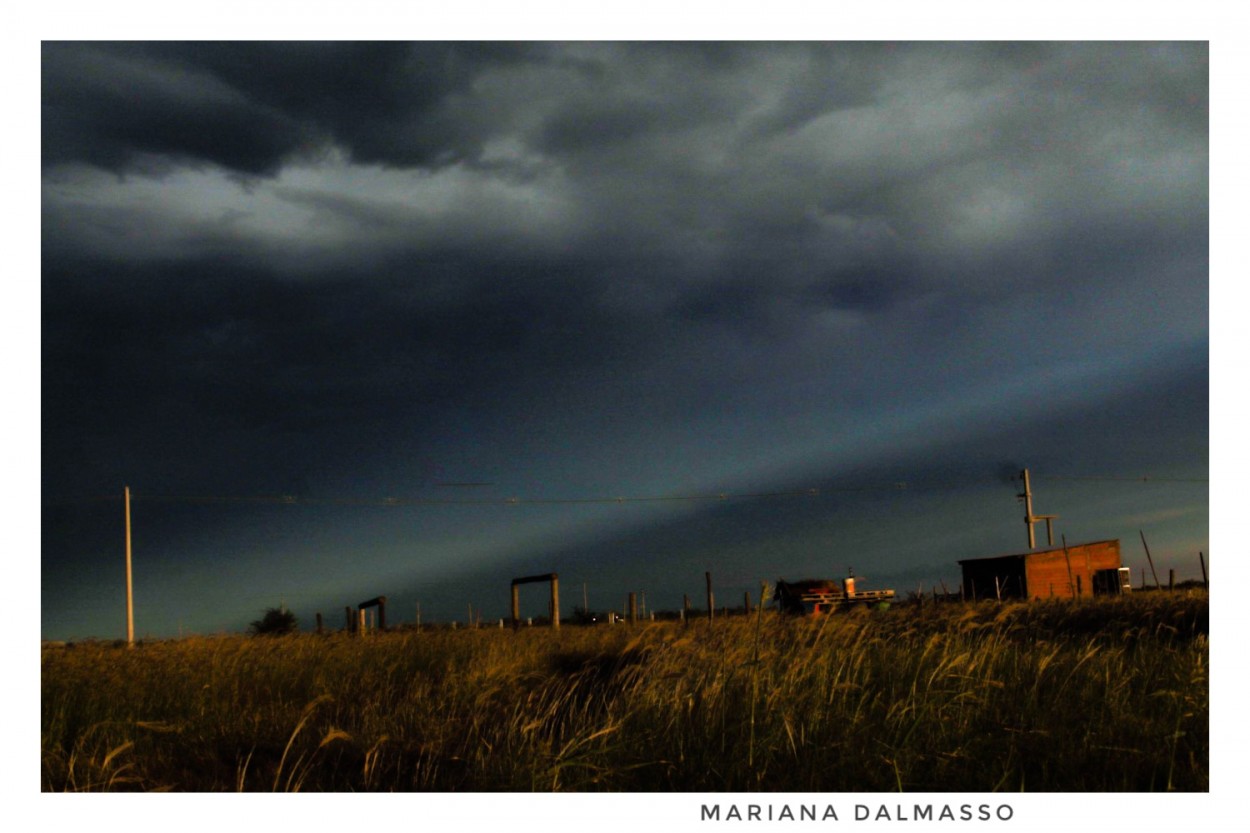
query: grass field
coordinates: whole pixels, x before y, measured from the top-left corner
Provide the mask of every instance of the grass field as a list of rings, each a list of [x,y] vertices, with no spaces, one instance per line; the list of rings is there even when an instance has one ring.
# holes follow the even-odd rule
[[[1205,593],[1153,594],[1100,601],[900,607],[799,621],[766,614],[707,623],[521,630],[400,631],[354,639],[347,635],[195,638],[123,647],[100,642],[45,648],[42,655],[42,790],[813,791],[1200,791],[1208,789],[1208,603]]]

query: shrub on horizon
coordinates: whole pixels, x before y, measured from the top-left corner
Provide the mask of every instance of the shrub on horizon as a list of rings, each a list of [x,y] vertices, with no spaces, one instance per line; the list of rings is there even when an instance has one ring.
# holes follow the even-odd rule
[[[298,630],[298,620],[294,613],[282,607],[280,608],[268,608],[261,619],[253,621],[249,628],[249,634],[256,636],[264,635],[277,636],[292,634]]]

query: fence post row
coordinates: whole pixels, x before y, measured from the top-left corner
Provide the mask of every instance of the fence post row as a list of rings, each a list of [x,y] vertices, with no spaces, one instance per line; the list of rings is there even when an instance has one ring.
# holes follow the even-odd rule
[[[512,579],[511,584],[511,627],[515,630],[520,628],[519,585],[529,583],[550,582],[550,598],[548,608],[553,629],[559,629],[560,621],[558,573],[551,573]],[[344,606],[345,628],[348,632],[363,634],[369,631],[367,609],[377,607],[377,630],[386,630],[386,596],[379,596],[360,603],[356,608]],[[713,622],[715,617],[715,601],[711,571],[705,571],[708,622]],[[627,598],[627,616],[629,624],[636,624],[639,619],[638,594],[630,591]],[[1071,590],[1077,599],[1084,595],[1082,576],[1072,574],[1065,545],[1065,559],[1068,563]],[[682,624],[688,627],[692,606],[689,594],[683,594],[681,616]],[[952,594],[942,580],[940,598],[937,585],[932,588],[934,602],[952,600]],[[1204,587],[1209,585],[1204,553],[1198,552]],[[748,589],[743,595],[743,609],[748,616],[753,610],[750,593]],[[1005,588],[999,577],[995,576],[995,597],[1001,602]],[[321,612],[316,612],[316,633],[324,633],[324,621]],[[1175,590],[1175,569],[1169,569],[1168,590]],[[961,602],[967,599],[966,589],[961,582],[959,596]],[[915,599],[920,603],[924,596],[922,583]],[[417,629],[421,627],[419,603],[417,609]],[[762,590],[757,610],[762,609],[764,599]],[[972,602],[978,600],[974,586],[971,592]],[[1050,596],[1055,595],[1053,582],[1050,588]],[[469,627],[473,626],[473,616],[470,612]],[[609,613],[609,624],[617,617]],[[505,627],[504,620],[500,618],[500,628]],[[1144,568],[1141,583],[1145,585]]]

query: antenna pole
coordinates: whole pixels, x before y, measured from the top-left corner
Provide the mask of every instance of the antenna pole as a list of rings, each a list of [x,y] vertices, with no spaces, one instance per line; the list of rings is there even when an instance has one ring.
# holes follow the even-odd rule
[[[133,646],[134,640],[133,598],[132,581],[132,547],[130,501],[130,491],[128,485],[124,489],[125,544],[126,582],[126,602],[127,644]]]
[[[1035,549],[1035,538],[1033,525],[1035,521],[1032,509],[1032,496],[1030,487],[1029,472],[1026,467],[1021,473],[1024,490],[1019,496],[1024,502],[1026,514],[1024,520],[1026,524],[1028,532],[1028,545],[1030,550]]]
[[[1025,489],[1018,497],[1025,505],[1026,512],[1024,520],[1028,530],[1028,541],[1030,550],[1036,548],[1034,526],[1039,521],[1045,521],[1047,532],[1048,546],[1054,547],[1052,522],[1058,515],[1033,515],[1032,496],[1028,468],[1022,470],[1021,475]]]

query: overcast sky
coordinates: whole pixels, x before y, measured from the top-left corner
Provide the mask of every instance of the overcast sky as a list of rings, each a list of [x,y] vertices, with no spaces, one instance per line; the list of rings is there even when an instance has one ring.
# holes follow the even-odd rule
[[[459,44],[45,43],[42,50],[42,634],[49,639],[125,635],[121,488],[133,490],[136,629],[140,635],[242,629],[268,606],[286,603],[309,625],[318,610],[337,626],[344,606],[385,593],[398,617],[463,618],[468,606],[502,617],[513,575],[559,571],[565,606],[620,607],[628,590],[646,591],[652,607],[674,607],[712,571],[725,600],[776,578],[837,577],[853,566],[867,587],[906,589],[958,580],[956,560],[1026,550],[1016,472],[1031,468],[1037,513],[1050,513],[1069,542],[1119,538],[1138,582],[1144,531],[1159,569],[1198,577],[1197,552],[1208,552],[1208,52],[1205,43]],[[721,500],[560,503],[543,501],[721,494]],[[288,496],[296,502],[223,499]]]

